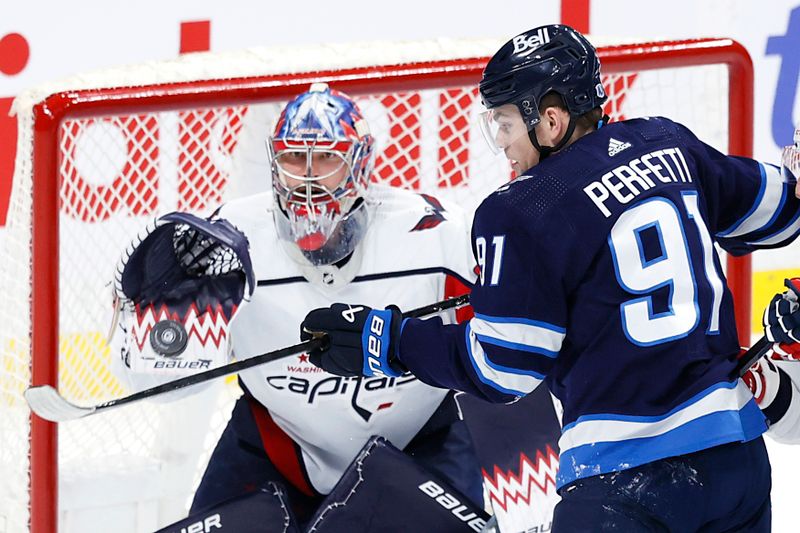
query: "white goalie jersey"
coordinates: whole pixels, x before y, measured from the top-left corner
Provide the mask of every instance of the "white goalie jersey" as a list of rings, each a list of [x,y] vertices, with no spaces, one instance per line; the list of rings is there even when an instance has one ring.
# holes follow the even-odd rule
[[[407,311],[462,293],[472,284],[475,275],[469,240],[469,221],[462,209],[441,204],[436,198],[385,186],[372,185],[368,200],[373,205],[368,232],[343,266],[303,267],[288,256],[277,234],[272,211],[274,203],[271,192],[250,196],[226,204],[217,213],[247,236],[256,284],[249,302],[242,306],[229,326],[234,356],[241,360],[299,343],[300,325],[308,311],[337,302],[360,302],[380,309],[392,303]],[[304,353],[246,370],[238,375],[249,393],[268,410],[275,423],[299,446],[309,479],[316,491],[327,495],[366,441],[373,435],[382,435],[401,450],[409,443],[443,401],[448,391],[431,387],[408,375],[397,378],[344,378],[329,374],[311,364]],[[153,375],[132,376],[129,368],[125,370],[137,388],[153,385]],[[444,319],[454,321],[455,313],[451,310]]]
[[[469,247],[469,224],[461,211],[451,207],[442,208],[435,199],[392,188],[375,186],[370,193],[370,200],[378,203],[364,241],[357,247],[352,258],[340,269],[334,266],[301,268],[282,250],[268,206],[273,202],[269,193],[226,204],[220,213],[248,236],[257,285],[251,301],[231,325],[235,357],[246,358],[298,342],[300,324],[308,311],[338,301],[360,302],[380,309],[392,303],[407,311],[445,298],[449,283],[472,283],[474,264]],[[343,378],[326,373],[309,362],[305,353],[245,371],[239,377],[254,397],[269,410],[275,422],[301,447],[307,472],[315,489],[324,494],[330,491],[348,465],[371,435],[383,435],[397,447],[404,448],[438,407],[447,391],[427,386],[410,375],[394,379]]]

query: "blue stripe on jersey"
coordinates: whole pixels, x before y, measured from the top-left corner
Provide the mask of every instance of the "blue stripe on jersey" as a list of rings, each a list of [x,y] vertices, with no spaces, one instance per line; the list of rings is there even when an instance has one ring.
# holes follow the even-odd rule
[[[536,388],[544,378],[543,374],[530,370],[502,366],[491,361],[471,327],[472,321],[465,327],[465,338],[468,356],[476,375],[481,382],[505,394],[516,396],[523,396]]]
[[[525,345],[525,344],[511,342],[475,333],[478,340],[485,344],[490,344],[513,350],[530,352],[539,354],[549,358],[556,358],[558,353],[538,347]]]
[[[786,201],[787,195],[787,190],[780,174],[780,170],[772,165],[766,166],[758,162],[761,179],[761,184],[759,192],[751,209],[730,227],[717,233],[717,237],[724,237],[728,238],[740,236],[767,228],[775,221]]]
[[[800,231],[800,212],[799,210],[785,227],[774,233],[756,241],[747,243],[753,245],[772,245],[781,243],[793,239]]]
[[[584,415],[572,422],[562,427],[562,434],[566,432],[578,424],[584,422],[601,420],[604,421],[619,421],[630,422],[653,423],[662,421],[668,418],[692,405],[696,404],[711,394],[720,389],[735,389],[737,386],[737,381],[732,382],[720,382],[704,390],[680,404],[665,414],[657,416],[644,416],[613,414],[604,414]]]
[[[691,453],[726,443],[751,440],[759,436],[764,429],[759,429],[759,424],[763,426],[763,417],[754,400],[750,400],[740,411],[719,411],[694,420],[669,432],[658,436],[618,442],[606,442],[586,446],[561,453],[559,470],[556,483],[558,488],[582,478],[631,468],[661,459]]]
[[[664,458],[690,453],[725,443],[751,440],[767,430],[764,417],[744,383],[738,380],[730,383],[720,383],[708,388],[665,415],[654,417],[643,417],[619,415],[590,415],[581,417],[564,428],[559,444],[561,449],[560,466],[557,482],[559,488],[580,478],[626,469]]]

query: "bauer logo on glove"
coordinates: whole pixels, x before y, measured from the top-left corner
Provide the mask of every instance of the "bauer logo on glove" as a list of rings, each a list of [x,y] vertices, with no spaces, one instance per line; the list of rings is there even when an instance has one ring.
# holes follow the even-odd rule
[[[124,252],[117,268],[114,282],[115,304],[115,319],[112,328],[111,350],[132,372],[160,374],[188,374],[226,364],[231,356],[230,324],[240,307],[252,295],[254,280],[246,237],[226,220],[205,220],[189,214],[175,212],[157,219],[138,236]]]

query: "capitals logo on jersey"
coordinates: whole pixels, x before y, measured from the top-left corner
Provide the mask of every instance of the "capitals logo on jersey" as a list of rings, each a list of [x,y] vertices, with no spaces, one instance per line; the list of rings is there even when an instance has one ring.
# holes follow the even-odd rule
[[[298,356],[300,364],[289,364],[285,366],[287,373],[273,374],[265,378],[266,383],[272,390],[287,394],[296,395],[310,405],[318,404],[325,401],[349,396],[351,407],[355,414],[365,422],[369,422],[373,415],[379,411],[391,408],[394,404],[393,397],[400,394],[403,386],[417,382],[416,378],[411,375],[394,378],[380,377],[368,378],[360,376],[352,377],[343,377],[330,375],[308,363],[308,354]],[[305,374],[309,377],[300,377],[298,373]]]
[[[434,228],[446,220],[445,216],[442,214],[446,211],[438,199],[432,196],[425,194],[420,194],[420,195],[428,205],[425,209],[426,213],[416,224],[410,231],[420,231]]]

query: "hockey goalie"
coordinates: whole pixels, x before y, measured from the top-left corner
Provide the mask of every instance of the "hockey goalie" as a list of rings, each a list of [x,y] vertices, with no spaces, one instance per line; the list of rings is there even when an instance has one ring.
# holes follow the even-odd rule
[[[400,299],[410,309],[467,291],[475,275],[469,248],[465,213],[432,197],[369,183],[374,153],[372,134],[355,103],[348,97],[323,85],[315,85],[286,105],[268,140],[270,168],[253,171],[272,176],[272,191],[227,203],[208,220],[178,212],[161,217],[142,232],[124,253],[115,277],[116,315],[112,347],[116,366],[136,390],[227,363],[232,356],[243,359],[296,343],[301,319],[308,310],[347,294],[379,305]],[[317,370],[303,353],[239,373],[242,394],[211,457],[190,509],[192,514],[258,491],[282,492],[298,528],[305,527],[372,436],[382,437],[474,512],[473,518],[484,517],[480,470],[468,430],[459,416],[452,392],[428,386],[403,373],[373,379],[343,378]],[[408,516],[373,516],[361,510],[362,519],[390,523]],[[459,528],[469,530],[469,523],[452,518]],[[367,492],[380,481],[367,479]],[[434,519],[430,513],[420,513],[419,520]]]

